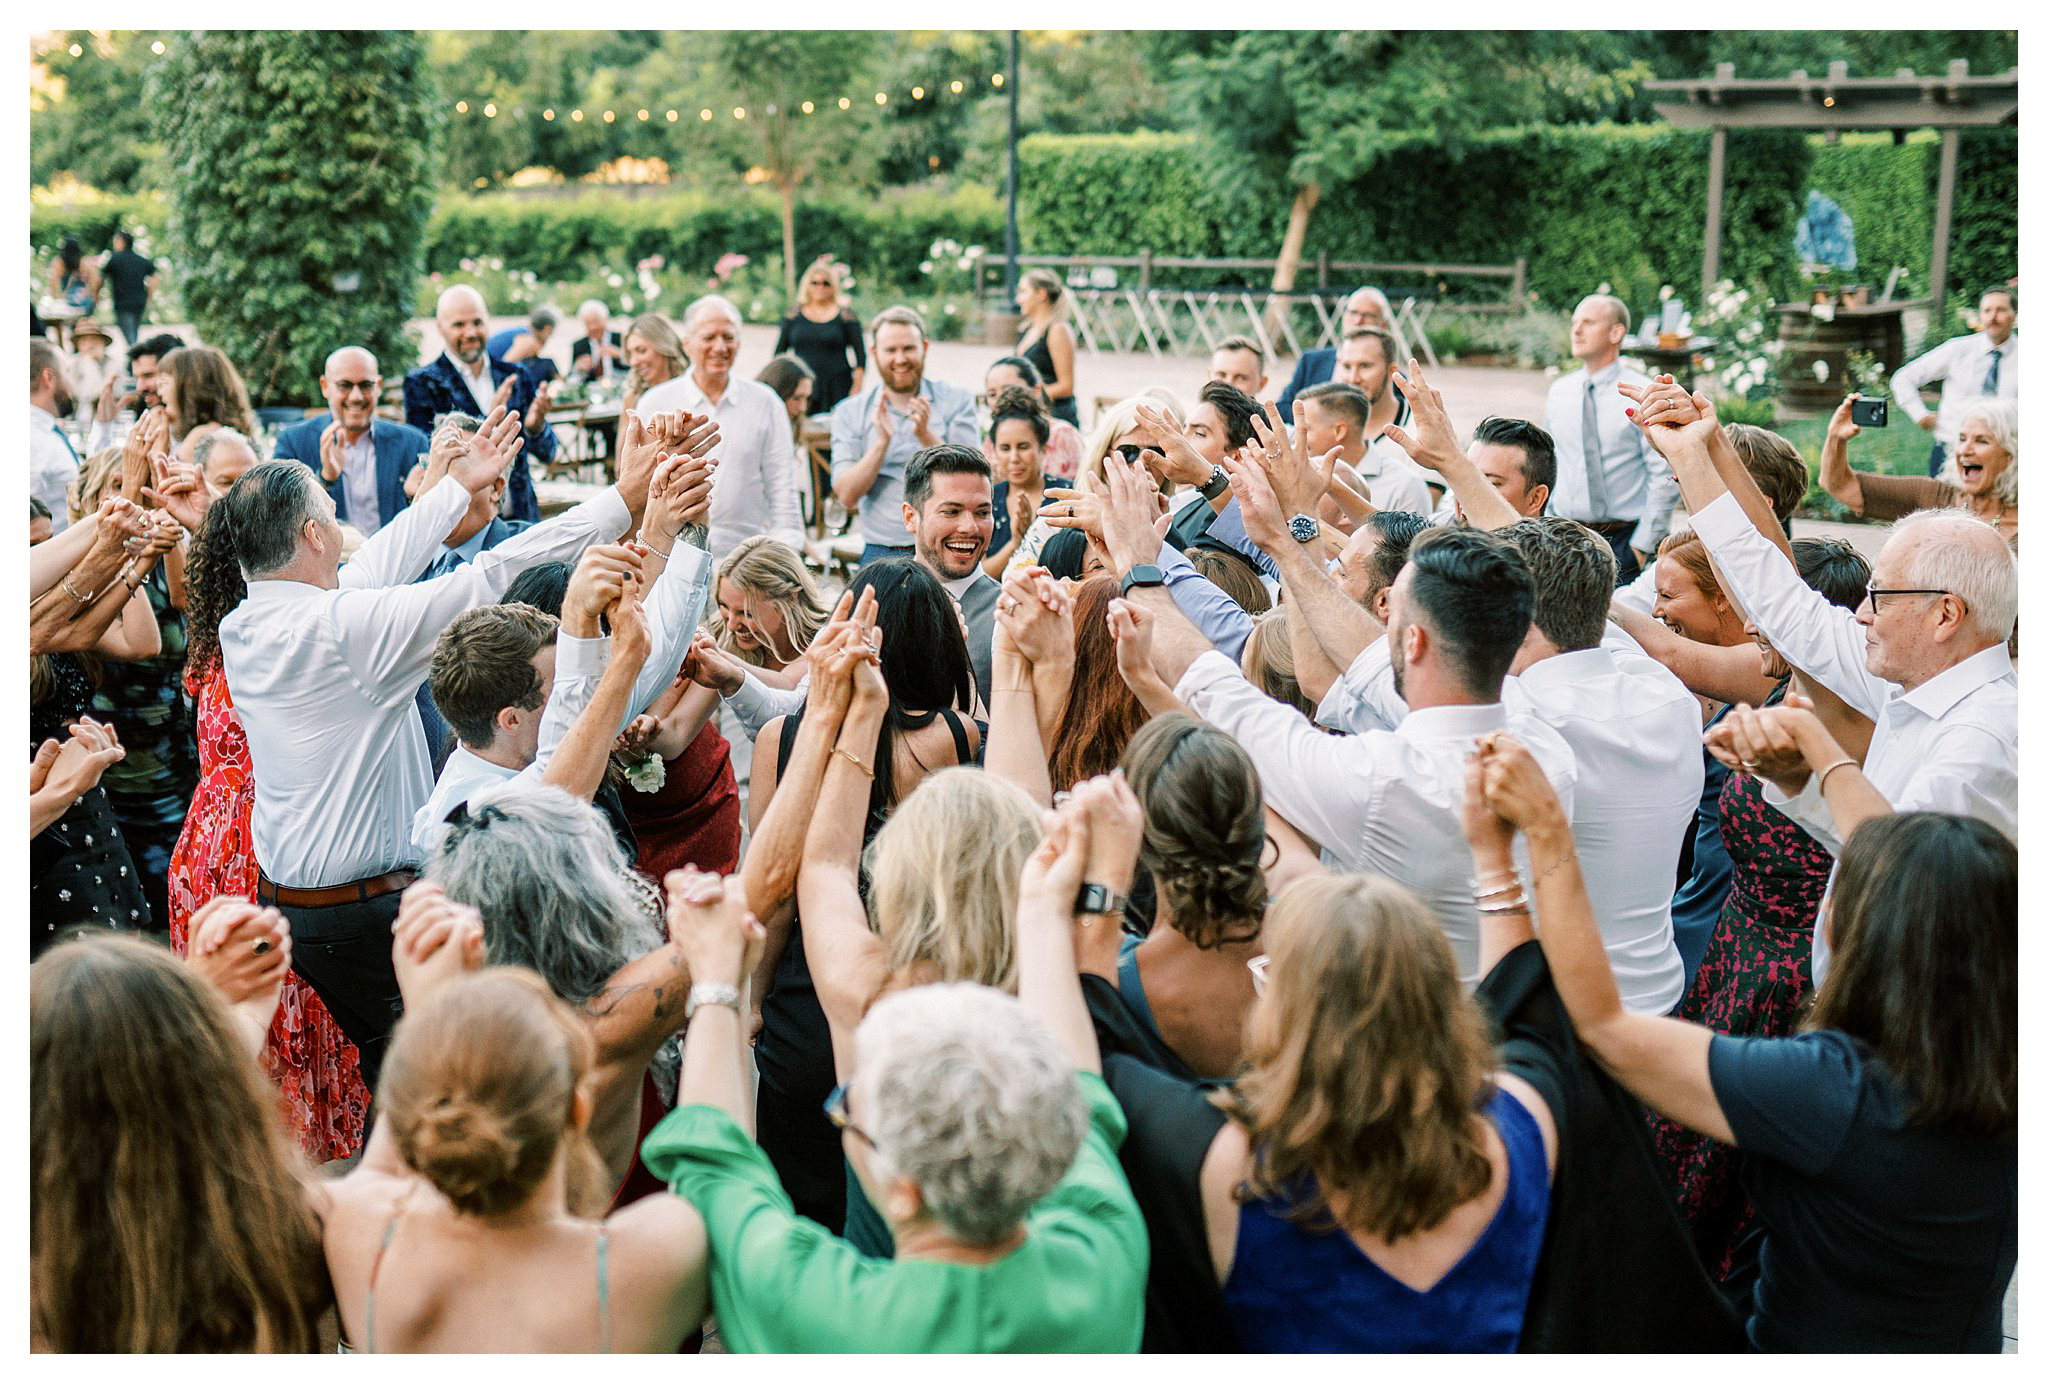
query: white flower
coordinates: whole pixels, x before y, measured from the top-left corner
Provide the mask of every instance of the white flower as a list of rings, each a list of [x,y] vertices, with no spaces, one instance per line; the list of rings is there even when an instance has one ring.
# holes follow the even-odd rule
[[[1814,377],[1817,382],[1825,383],[1829,376],[1830,370],[1827,361],[1823,359],[1818,359],[1813,362],[1812,371]]]
[[[932,259],[922,260],[919,266],[920,273],[929,275],[934,271],[935,265]]]
[[[950,316],[956,314],[957,310],[955,304],[949,302],[944,305],[944,313]]]
[[[944,254],[945,241],[941,239],[933,241],[928,250],[928,255],[936,258]]]
[[[964,272],[971,272],[974,266],[974,260],[970,257],[964,256],[957,261],[957,267]]]
[[[494,271],[501,271],[504,267],[502,258],[492,257],[488,262],[490,268]]]
[[[537,281],[537,277],[535,271],[525,271],[522,276],[523,282],[529,285],[534,285]]]
[[[650,303],[660,295],[661,289],[658,283],[646,285],[645,290],[646,298]]]
[[[616,272],[607,273],[606,281],[609,286],[616,288],[623,286],[624,280],[622,276]]]
[[[620,298],[621,309],[625,311],[631,311],[634,306],[634,298],[629,294],[622,294]]]
[[[1824,322],[1831,322],[1835,316],[1835,306],[1831,303],[1815,305],[1812,309],[1811,314],[1814,320]]]
[[[628,784],[637,791],[650,794],[659,791],[665,782],[665,763],[658,754],[649,753],[643,759],[627,764],[624,775]]]

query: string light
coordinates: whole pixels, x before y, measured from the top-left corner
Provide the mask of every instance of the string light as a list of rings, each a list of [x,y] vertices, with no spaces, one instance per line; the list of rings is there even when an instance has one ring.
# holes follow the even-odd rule
[[[547,121],[552,122],[555,118],[555,111],[551,108],[543,110],[543,119]]]
[[[922,100],[925,95],[925,89],[921,86],[917,86],[912,89],[912,93],[913,100]]]
[[[950,89],[953,94],[961,94],[964,90],[964,83],[959,80],[953,80],[950,85]]]
[[[843,97],[838,100],[838,107],[843,111],[849,110],[852,104],[850,98]]]
[[[81,45],[74,43],[69,46],[69,53],[73,58],[81,57],[84,51]]]
[[[469,106],[466,100],[458,101],[455,108],[458,114],[465,114],[469,111]]]
[[[996,73],[991,78],[993,86],[1000,87],[1004,84],[1004,75],[1001,73]]]
[[[571,111],[571,120],[574,122],[581,122],[584,118],[584,113],[579,109]]]
[[[814,113],[814,103],[809,101],[804,101],[801,108],[803,114],[808,115]]]
[[[650,113],[647,109],[643,108],[637,111],[637,118],[644,123],[650,119]]]
[[[700,119],[706,123],[714,119],[714,112],[708,108],[700,110]]]
[[[615,112],[610,110],[603,111],[603,120],[607,123],[613,123],[616,118]]]
[[[497,112],[497,108],[494,103],[486,103],[483,109],[483,113],[486,118],[494,118]]]
[[[151,47],[154,54],[161,55],[165,53],[166,47],[163,41],[159,40],[152,43]]]
[[[746,111],[744,107],[736,107],[733,111],[733,116],[735,120],[744,120],[746,117]]]
[[[666,118],[668,122],[675,123],[679,118],[679,114],[677,110],[673,109],[666,110]]]
[[[875,103],[879,106],[885,106],[887,102],[887,95],[883,92],[877,92],[875,95]]]

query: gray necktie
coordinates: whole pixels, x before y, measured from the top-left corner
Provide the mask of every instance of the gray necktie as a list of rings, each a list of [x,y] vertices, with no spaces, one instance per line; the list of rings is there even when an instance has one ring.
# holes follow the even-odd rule
[[[2000,374],[2001,349],[1995,347],[1990,354],[1990,365],[1983,382],[1982,393],[1988,396],[1994,396],[1998,393]]]
[[[1589,378],[1583,398],[1582,430],[1584,459],[1587,479],[1587,504],[1595,522],[1612,520],[1599,435],[1599,424],[1595,395],[1596,386]]]

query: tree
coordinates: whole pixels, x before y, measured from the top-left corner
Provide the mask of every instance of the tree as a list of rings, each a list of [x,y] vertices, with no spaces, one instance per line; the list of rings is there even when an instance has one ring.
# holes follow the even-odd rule
[[[431,157],[439,126],[420,39],[407,31],[204,31],[183,36],[151,73],[148,97],[169,164],[170,236],[179,258],[184,302],[202,336],[233,359],[257,403],[305,401],[329,351],[346,344],[366,345],[392,373],[413,355],[404,331],[418,280],[426,221],[432,205]]]
[[[127,193],[148,187],[150,166],[158,151],[151,141],[144,93],[146,68],[157,60],[150,45],[176,36],[150,31],[97,35],[85,30],[54,32],[30,71],[31,183],[45,186],[64,174],[108,193]],[[75,45],[82,51],[75,57],[68,51]]]
[[[795,30],[734,31],[718,34],[716,50],[720,64],[735,83],[758,158],[780,198],[786,287],[790,302],[796,301],[794,208],[796,192],[827,160],[842,168],[862,158],[871,119],[851,119],[835,108],[842,95],[854,101],[851,111],[871,109],[872,89],[862,90],[875,47],[874,35],[865,31],[829,32]]]

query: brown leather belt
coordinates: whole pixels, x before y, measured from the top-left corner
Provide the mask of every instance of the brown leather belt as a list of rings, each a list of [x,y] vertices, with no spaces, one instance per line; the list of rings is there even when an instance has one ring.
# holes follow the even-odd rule
[[[410,869],[401,869],[375,877],[341,885],[314,889],[298,889],[279,886],[259,872],[257,894],[259,902],[294,907],[326,907],[364,901],[402,890],[415,881],[418,872]]]
[[[1590,521],[1582,521],[1586,527],[1603,536],[1617,534],[1632,534],[1638,526],[1636,521],[1615,520],[1594,522]]]

